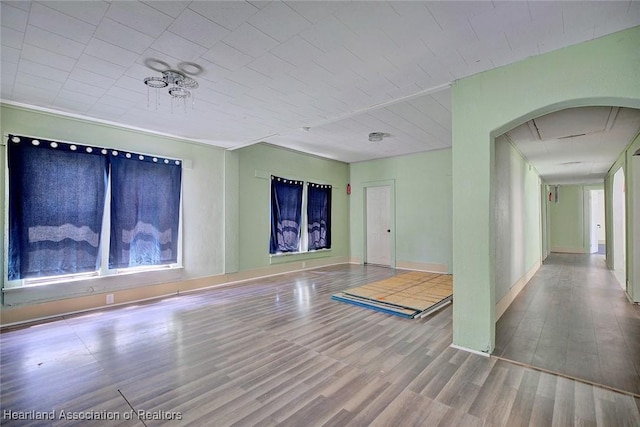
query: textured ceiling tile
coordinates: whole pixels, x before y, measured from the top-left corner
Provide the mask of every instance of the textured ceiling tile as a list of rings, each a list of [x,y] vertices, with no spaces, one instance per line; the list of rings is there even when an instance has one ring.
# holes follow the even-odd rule
[[[137,60],[139,56],[133,52],[112,44],[93,38],[86,48],[84,53],[124,67],[129,67]]]
[[[115,79],[107,77],[79,68],[74,68],[74,70],[70,73],[69,78],[83,83],[106,88],[110,87],[115,83]]]
[[[32,6],[28,24],[35,26],[66,38],[72,40],[85,44],[90,40],[97,26],[87,23],[34,2]]]
[[[18,63],[21,55],[21,50],[19,49],[3,45],[0,49],[2,56],[2,62],[9,63]]]
[[[29,11],[31,6],[31,2],[23,1],[22,0],[10,1],[4,0],[6,1],[2,1],[3,4],[7,4],[13,7],[15,7],[24,10],[28,12]]]
[[[219,42],[208,51],[202,55],[203,58],[209,61],[227,69],[233,71],[237,70],[255,59],[251,56],[246,54],[222,42]]]
[[[620,1],[614,2],[593,2],[586,1],[582,2],[563,2],[563,19],[565,31],[574,31],[585,30],[589,28],[593,28],[597,23],[611,19],[615,17],[621,16],[626,14],[629,7],[629,3]]]
[[[66,56],[58,54],[54,52],[27,44],[25,44],[21,56],[24,59],[37,63],[50,66],[54,68],[69,72],[71,71],[76,64],[76,59]],[[6,56],[3,48],[3,58]]]
[[[69,76],[69,72],[64,71],[53,68],[45,65],[38,64],[21,58],[18,69],[19,73],[25,73],[41,77],[60,82],[64,82]]]
[[[174,58],[184,61],[197,61],[198,58],[208,50],[206,48],[198,44],[192,42],[172,33],[167,31],[162,34],[152,45],[151,48],[155,50],[160,51]]]
[[[169,31],[200,45],[209,48],[231,32],[216,23],[187,8],[169,27]]]
[[[24,37],[24,33],[13,29],[8,27],[0,27],[0,39],[2,46],[6,46],[18,49],[22,47]]]
[[[93,37],[139,54],[143,53],[153,43],[154,38],[134,29],[130,28],[111,19],[106,18],[100,23]]]
[[[495,2],[496,8],[470,18],[469,20],[473,28],[477,35],[481,40],[494,35],[499,34],[512,28],[516,28],[522,25],[528,25],[531,21],[527,2]]]
[[[89,105],[86,109],[90,108],[98,99],[98,97],[89,94],[81,93],[73,91],[69,91],[62,89],[58,95],[54,104],[58,104],[60,102],[64,102],[65,98],[68,102],[63,105],[65,105],[72,108],[74,103],[87,104]]]
[[[54,1],[48,0],[42,3],[49,7],[72,17],[76,18],[93,25],[98,25],[101,20],[104,16],[109,6],[109,3],[102,1]]]
[[[189,5],[192,2],[188,1],[161,1],[154,0],[150,1],[142,1],[147,5],[165,14],[175,18],[179,16]]]
[[[354,36],[353,32],[343,24],[335,17],[330,15],[311,27],[304,30],[298,35],[314,46],[325,52],[327,52],[341,46],[344,41]]]
[[[68,91],[82,93],[99,98],[106,93],[107,87],[101,87],[80,82],[72,79],[68,79],[64,84],[64,89]]]
[[[468,23],[469,18],[485,13],[494,9],[493,2],[485,1],[467,1],[437,2],[426,2],[426,6],[443,30],[454,30],[462,24]]]
[[[287,1],[286,4],[309,21],[315,23],[338,10],[341,7],[343,7],[348,3],[339,1],[303,1]]]
[[[128,90],[132,92],[136,92],[144,94],[146,96],[150,88],[143,83],[143,80],[132,77],[125,75],[123,75],[116,81],[115,86],[124,89]]]
[[[230,46],[246,54],[256,58],[277,46],[279,42],[249,24],[244,24],[222,40]]]
[[[33,26],[29,25],[24,37],[24,43],[28,44],[57,53],[74,58],[79,58],[83,51],[86,45],[81,43],[76,42]]]
[[[112,3],[108,11],[106,16],[118,22],[131,28],[153,37],[157,37],[161,35],[171,23],[173,19],[167,15],[142,3],[130,1],[118,1]]]
[[[290,63],[285,61],[270,53],[266,53],[266,54],[251,62],[248,67],[260,73],[270,77],[276,77],[279,75],[286,74],[295,67]]]
[[[47,90],[31,86],[27,86],[20,84],[14,84],[13,99],[18,102],[28,103],[41,106],[49,106],[54,100],[58,94],[58,90]]]
[[[123,74],[126,69],[127,68],[85,53],[79,59],[77,63],[77,68],[86,70],[107,77],[115,79],[119,78]]]
[[[50,91],[59,91],[63,86],[63,82],[50,79],[50,78],[29,74],[25,72],[17,73],[15,80],[15,84],[23,85]]]
[[[229,30],[235,30],[260,9],[245,1],[225,1],[221,2],[195,1],[190,4],[189,8],[207,18],[215,22]]]
[[[21,32],[25,31],[27,25],[28,15],[27,11],[17,8],[3,2],[0,5],[0,24],[4,27],[10,28]]]
[[[296,66],[301,66],[311,61],[319,55],[323,53],[322,51],[299,36],[294,36],[294,37],[272,49],[271,53],[284,60]]]
[[[305,28],[312,24],[284,3],[278,2],[272,2],[250,18],[247,22],[251,24],[266,34],[281,42],[284,42]]]

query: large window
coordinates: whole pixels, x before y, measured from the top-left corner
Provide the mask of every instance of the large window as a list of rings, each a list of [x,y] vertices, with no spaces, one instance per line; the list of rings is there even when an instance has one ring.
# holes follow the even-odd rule
[[[304,181],[271,176],[271,221],[270,254],[297,253],[331,248],[331,185],[308,183],[305,188]],[[304,210],[306,215],[301,215]],[[307,230],[303,234],[302,230]]]
[[[271,254],[291,252],[299,252],[300,248],[301,215],[302,207],[303,182],[272,176],[271,179],[271,226],[270,249]]]
[[[170,265],[178,262],[181,173],[181,161],[97,147],[9,135],[8,148],[8,175],[9,223],[7,265],[8,279],[14,281],[48,278],[91,272],[98,274],[113,274],[115,270],[132,267]],[[104,253],[108,253],[109,265],[102,261]],[[106,218],[110,223],[103,227]]]
[[[308,183],[307,190],[307,212],[308,234],[308,250],[327,249],[331,247],[331,201],[332,189],[330,185]]]

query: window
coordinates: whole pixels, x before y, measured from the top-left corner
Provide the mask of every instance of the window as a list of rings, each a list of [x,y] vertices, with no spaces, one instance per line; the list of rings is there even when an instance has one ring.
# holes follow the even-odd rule
[[[8,150],[9,190],[8,279],[43,282],[42,277],[72,278],[86,272],[115,273],[110,269],[173,264],[177,262],[181,179],[181,161],[76,144],[9,135]],[[101,262],[101,253],[109,253],[109,266]],[[104,218],[110,218],[109,227],[103,227]]]
[[[300,248],[301,214],[302,208],[303,181],[300,181],[271,176],[271,226],[270,249],[271,254],[290,252],[299,252]]]
[[[69,145],[15,137],[10,137],[8,149],[9,183],[9,223],[8,280],[94,271],[99,267],[99,246],[104,207],[108,164],[106,157],[98,152],[73,149]]]
[[[117,156],[111,158],[111,233],[109,259],[109,268],[124,268],[145,265],[159,265],[177,262],[177,258],[181,173],[181,167],[170,161],[158,163],[157,158],[148,157],[144,160]]]
[[[331,197],[332,189],[330,185],[308,183],[307,202],[308,245],[309,250],[327,249],[331,247]]]
[[[271,221],[270,254],[291,253],[297,253],[331,248],[331,186],[324,184],[308,183],[305,192],[303,181],[289,179],[275,176],[271,176]],[[303,207],[306,203],[306,215],[302,217]],[[308,230],[302,236],[301,233],[303,229]]]

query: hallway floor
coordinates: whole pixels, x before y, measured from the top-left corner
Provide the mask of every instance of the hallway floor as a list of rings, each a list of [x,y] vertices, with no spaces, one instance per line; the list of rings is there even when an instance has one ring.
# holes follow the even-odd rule
[[[496,327],[496,347],[493,355],[640,395],[640,307],[629,303],[614,276],[606,267],[604,257],[600,255],[554,254],[550,255],[530,282],[498,321]]]

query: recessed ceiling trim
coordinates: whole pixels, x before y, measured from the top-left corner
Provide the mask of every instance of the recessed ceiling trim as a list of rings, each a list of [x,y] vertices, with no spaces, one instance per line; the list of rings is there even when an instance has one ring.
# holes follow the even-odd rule
[[[539,130],[535,123],[535,119],[528,121],[527,124],[532,135],[532,136],[538,140],[542,140]]]
[[[605,128],[605,132],[609,132],[612,128],[617,117],[620,107],[612,107]]]

